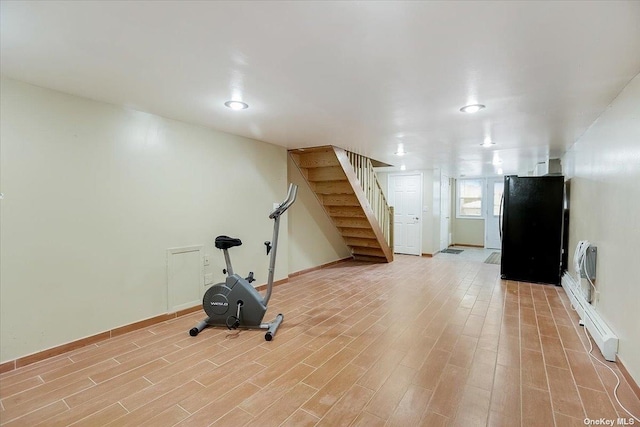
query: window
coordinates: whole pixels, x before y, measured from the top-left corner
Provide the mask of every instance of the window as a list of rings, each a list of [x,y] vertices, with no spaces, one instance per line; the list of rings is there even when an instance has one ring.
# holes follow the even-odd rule
[[[457,181],[457,217],[466,218],[483,218],[482,207],[483,209],[483,188],[485,184],[483,179],[465,179]]]
[[[504,188],[504,182],[502,181],[500,182],[495,182],[493,190],[493,216],[500,216],[500,209]]]

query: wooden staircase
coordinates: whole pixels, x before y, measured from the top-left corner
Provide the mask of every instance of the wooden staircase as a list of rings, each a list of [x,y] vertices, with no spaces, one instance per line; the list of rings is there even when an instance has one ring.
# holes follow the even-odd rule
[[[334,146],[323,146],[289,151],[290,156],[306,180],[327,214],[342,235],[345,242],[350,249],[355,259],[374,262],[393,262],[393,208],[389,207],[377,179],[370,159]]]

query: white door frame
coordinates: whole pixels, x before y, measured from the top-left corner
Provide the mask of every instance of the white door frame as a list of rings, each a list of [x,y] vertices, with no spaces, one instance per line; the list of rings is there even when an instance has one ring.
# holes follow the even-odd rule
[[[438,241],[438,251],[446,249],[452,244],[451,232],[452,222],[452,207],[453,199],[451,194],[452,192],[452,186],[451,177],[442,173],[441,172],[440,181],[440,186],[439,190],[440,194],[440,235]],[[448,191],[445,199],[442,189],[444,181],[448,183]],[[445,247],[440,247],[444,244],[442,239],[443,233],[446,233],[446,240]],[[448,219],[447,223],[448,227],[444,231],[443,223],[447,217]],[[449,200],[447,206],[445,206],[445,200]]]
[[[419,252],[418,256],[422,256],[423,244],[423,240],[422,236],[423,232],[423,220],[424,214],[423,210],[424,186],[424,177],[422,172],[405,172],[401,173],[389,173],[387,181],[387,195],[389,195],[391,191],[391,177],[400,176],[418,176],[420,185],[419,196],[420,201],[419,204],[419,216],[418,225],[419,231],[418,246]]]

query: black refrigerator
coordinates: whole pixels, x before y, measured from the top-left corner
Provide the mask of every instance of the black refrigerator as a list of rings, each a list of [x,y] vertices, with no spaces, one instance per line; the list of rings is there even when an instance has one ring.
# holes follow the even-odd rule
[[[565,185],[563,176],[520,177],[516,176],[506,176],[504,181],[502,231],[501,278],[509,280],[560,285],[562,266]]]

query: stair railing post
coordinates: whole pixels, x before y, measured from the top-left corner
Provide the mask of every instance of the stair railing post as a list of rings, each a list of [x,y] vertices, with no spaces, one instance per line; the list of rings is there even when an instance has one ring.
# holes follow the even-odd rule
[[[388,234],[389,232],[389,242],[393,244],[393,240],[394,220],[394,211],[392,206],[390,210],[389,208],[387,214],[389,217],[388,223],[389,225]]]

